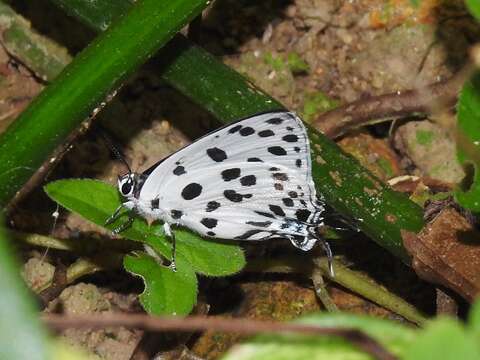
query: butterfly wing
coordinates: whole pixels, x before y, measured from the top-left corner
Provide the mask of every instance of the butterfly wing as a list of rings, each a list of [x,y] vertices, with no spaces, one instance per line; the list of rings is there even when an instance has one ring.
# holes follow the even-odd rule
[[[309,226],[319,225],[323,208],[317,201],[315,189],[311,176],[310,148],[305,129],[300,119],[291,112],[275,112],[254,116],[229,125],[205,136],[162,161],[149,175],[140,191],[139,200],[150,213],[166,221],[185,226],[205,236],[228,239],[251,240],[263,240],[277,237],[287,237],[297,246],[305,250],[312,247],[316,239],[310,235]]]

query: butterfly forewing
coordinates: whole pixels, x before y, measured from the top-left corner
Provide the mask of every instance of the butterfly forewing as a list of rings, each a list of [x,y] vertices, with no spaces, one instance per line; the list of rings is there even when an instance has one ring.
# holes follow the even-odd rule
[[[298,246],[304,249],[310,248],[315,240],[309,235],[308,226],[319,224],[323,207],[317,203],[315,189],[311,177],[310,149],[305,129],[297,116],[288,112],[276,112],[258,115],[229,125],[209,134],[165,159],[150,173],[141,190],[138,198],[145,212],[156,215],[166,221],[185,226],[206,236],[229,239],[256,240],[283,237],[289,238]]]

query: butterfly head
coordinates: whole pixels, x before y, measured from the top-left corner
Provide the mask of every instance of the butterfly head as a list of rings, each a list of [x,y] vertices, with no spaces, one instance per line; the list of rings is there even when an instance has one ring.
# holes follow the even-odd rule
[[[118,177],[118,188],[120,192],[124,197],[129,199],[135,197],[137,191],[138,185],[138,175],[135,173],[129,172],[128,174],[122,175]]]

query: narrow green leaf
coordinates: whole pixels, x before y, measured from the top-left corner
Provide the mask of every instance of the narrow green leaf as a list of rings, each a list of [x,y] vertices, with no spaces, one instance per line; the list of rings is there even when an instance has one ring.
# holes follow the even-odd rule
[[[8,245],[2,228],[0,226],[0,337],[0,359],[24,359],[39,360],[51,358],[46,344],[48,339],[45,330],[40,326],[37,313],[35,309],[34,302],[19,275],[19,267]]]
[[[323,336],[307,336],[295,334],[289,335],[265,335],[259,336],[243,345],[237,346],[222,359],[227,360],[261,360],[266,359],[277,360],[310,359],[326,359],[333,360],[350,359],[354,360],[359,359],[371,359],[371,357],[348,341],[339,337]],[[384,320],[353,315],[351,314],[332,313],[328,314],[311,314],[299,322],[321,327],[358,329],[376,340],[389,351],[400,357],[415,337],[414,330],[398,324]]]
[[[186,260],[179,253],[177,256],[177,271],[175,272],[171,269],[161,265],[153,258],[145,253],[141,253],[135,256],[126,256],[124,259],[124,266],[126,270],[138,276],[142,277],[145,285],[145,290],[140,296],[140,300],[144,308],[148,313],[156,315],[186,315],[191,312],[196,302],[197,292],[197,280],[194,272]]]
[[[58,180],[45,186],[46,193],[54,200],[64,207],[81,215],[97,225],[104,226],[106,220],[120,204],[120,197],[117,189],[103,182],[85,179]],[[236,244],[226,243],[204,239],[189,231],[181,229],[175,229],[177,244],[177,252],[183,256],[197,273],[213,276],[222,276],[232,274],[241,270],[245,264],[245,259],[242,251]],[[148,226],[143,219],[136,218],[131,228],[121,233],[126,238],[146,243],[168,259],[171,255],[171,242],[165,236],[161,225]],[[120,225],[128,217],[122,216],[118,221],[106,227],[112,229]]]
[[[476,73],[470,80],[465,83],[460,95],[457,109],[458,127],[457,153],[460,163],[472,168],[472,177],[467,177],[468,183],[463,184],[464,189],[457,189],[455,192],[455,198],[461,205],[475,212],[480,212],[480,176],[479,172],[480,160],[480,73]]]
[[[472,360],[480,359],[480,349],[472,336],[466,332],[464,327],[457,321],[453,319],[442,318],[431,322],[425,329],[418,334],[414,342],[409,346],[404,358],[405,360],[428,359],[457,360],[459,359]]]
[[[74,17],[76,17],[88,26],[102,31],[106,30],[113,21],[122,14],[126,13],[133,4],[134,4],[135,0],[108,0],[96,1],[74,0],[50,0],[66,12]]]
[[[471,305],[470,312],[468,318],[468,328],[469,330],[476,339],[477,343],[480,344],[480,301],[477,300],[472,306]]]
[[[467,7],[472,15],[475,16],[478,21],[480,21],[480,1],[478,0],[466,0],[466,3]]]

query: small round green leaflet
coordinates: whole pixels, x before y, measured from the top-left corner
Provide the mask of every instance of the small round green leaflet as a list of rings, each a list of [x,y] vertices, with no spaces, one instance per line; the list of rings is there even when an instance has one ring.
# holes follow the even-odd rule
[[[144,308],[148,313],[156,315],[186,315],[190,313],[196,303],[197,291],[197,281],[195,273],[185,258],[180,254],[177,255],[176,262],[179,270],[175,272],[169,268],[164,266],[160,266],[156,260],[150,256],[144,253],[134,255],[127,255],[124,259],[124,265],[125,269],[134,275],[142,277],[145,285],[145,290],[140,296],[140,300]]]
[[[177,273],[162,265],[151,257],[143,253],[125,258],[124,264],[126,269],[142,277],[145,281],[146,289],[142,297],[142,303],[155,314],[187,314],[195,304],[197,288],[197,281],[195,273],[211,276],[225,276],[239,272],[245,265],[244,255],[239,246],[231,242],[221,242],[203,239],[197,235],[185,229],[175,229],[177,245]],[[97,225],[104,226],[106,220],[120,204],[120,197],[117,189],[100,181],[73,179],[55,181],[45,186],[45,192],[55,201],[67,209],[77,213]],[[158,224],[147,225],[143,219],[136,218],[130,228],[121,233],[123,237],[145,243],[167,259],[171,257],[171,243],[164,235],[162,226]],[[127,219],[123,216],[106,228],[113,229]],[[176,294],[183,297],[186,301],[173,301],[171,297]],[[177,281],[182,284],[181,288],[175,289]]]

